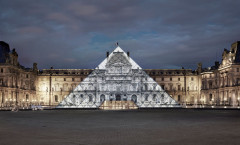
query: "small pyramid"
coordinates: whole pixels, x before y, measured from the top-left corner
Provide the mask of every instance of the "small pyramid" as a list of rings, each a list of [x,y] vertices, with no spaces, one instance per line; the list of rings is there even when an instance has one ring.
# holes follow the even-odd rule
[[[118,46],[117,46],[115,50],[96,67],[94,71],[79,84],[56,108],[98,108],[102,105],[104,101],[131,101],[135,103],[138,108],[149,108],[172,107],[180,107],[180,105],[163,90],[160,85],[159,85],[130,57]]]

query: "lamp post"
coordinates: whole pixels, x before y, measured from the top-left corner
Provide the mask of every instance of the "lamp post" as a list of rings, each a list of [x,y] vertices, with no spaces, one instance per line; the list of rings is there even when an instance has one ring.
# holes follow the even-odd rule
[[[8,103],[8,99],[6,97],[5,102],[5,107],[7,107]]]
[[[13,104],[15,108],[17,106],[16,99],[13,100],[14,103]]]
[[[238,107],[240,104],[240,97],[238,97],[237,101],[238,99]]]
[[[22,105],[24,109],[25,104],[25,100],[23,98],[22,101]]]
[[[201,101],[202,102],[202,106],[204,106],[204,98],[202,98]]]
[[[13,102],[11,97],[10,99],[10,107],[14,106],[13,105]]]

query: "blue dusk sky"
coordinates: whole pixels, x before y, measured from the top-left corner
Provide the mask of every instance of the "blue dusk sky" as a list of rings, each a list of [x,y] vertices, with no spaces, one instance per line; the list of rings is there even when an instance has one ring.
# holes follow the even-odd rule
[[[177,69],[183,67],[192,69],[196,69],[198,62],[202,62],[204,67],[212,66],[216,60],[221,62],[221,56],[224,48],[229,49],[232,43],[240,39],[240,1],[234,0],[86,0],[82,1],[78,0],[0,0],[0,41],[4,41],[10,44],[11,49],[15,48],[19,55],[20,64],[31,68],[33,62],[37,62],[40,69],[49,68],[52,66],[55,68],[95,68],[106,56],[106,51],[114,51],[116,41],[124,51],[129,51],[132,58],[144,69]]]

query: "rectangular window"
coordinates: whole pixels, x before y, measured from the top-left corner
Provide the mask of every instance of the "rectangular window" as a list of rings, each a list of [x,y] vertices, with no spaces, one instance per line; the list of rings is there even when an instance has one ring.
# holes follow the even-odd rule
[[[72,81],[75,81],[75,78],[72,78]]]
[[[164,81],[164,78],[162,78],[162,81]]]
[[[170,77],[170,81],[172,81],[172,77]]]
[[[178,89],[180,92],[181,88],[181,85],[178,85]]]
[[[209,89],[212,89],[212,82],[209,82]]]
[[[211,93],[209,96],[209,101],[213,101],[213,98]]]
[[[182,96],[178,95],[178,101],[181,101],[181,97]]]
[[[64,78],[64,81],[66,81],[66,78]]]
[[[240,78],[237,78],[237,85],[239,85],[240,83]]]
[[[193,79],[195,78],[191,77],[191,81],[195,80]]]
[[[163,84],[162,86],[161,84],[161,88],[164,90],[165,89]]]
[[[3,68],[1,68],[1,73],[3,73]]]
[[[178,78],[178,81],[180,81],[180,78]]]
[[[0,85],[3,85],[3,79],[1,77],[0,81]]]
[[[29,95],[27,93],[26,98],[27,103],[29,100]]]
[[[55,95],[55,102],[58,102],[58,97],[59,96]]]
[[[237,68],[237,72],[239,72],[239,68]]]

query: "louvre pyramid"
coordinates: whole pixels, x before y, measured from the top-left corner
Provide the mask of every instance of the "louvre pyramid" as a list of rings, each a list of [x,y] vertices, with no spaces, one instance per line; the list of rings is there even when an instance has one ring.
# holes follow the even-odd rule
[[[179,104],[160,87],[139,65],[118,46],[118,47],[94,69],[92,73],[81,82],[56,108],[99,108],[101,104],[105,101],[117,101],[115,100],[124,101],[132,101],[136,104],[138,108],[149,108],[172,107],[179,107]]]

